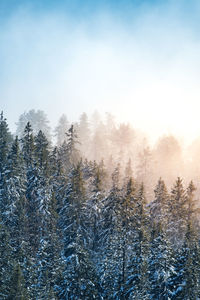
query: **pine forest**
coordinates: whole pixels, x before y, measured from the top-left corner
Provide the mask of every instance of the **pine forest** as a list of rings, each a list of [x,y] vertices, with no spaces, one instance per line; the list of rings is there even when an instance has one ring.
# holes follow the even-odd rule
[[[56,128],[51,132],[45,112],[32,110],[21,115],[17,124],[16,133],[12,134],[3,111],[0,116],[0,299],[19,300],[90,300],[94,299],[139,300],[195,300],[200,299],[200,228],[199,224],[200,170],[198,163],[200,144],[198,140],[185,151],[177,139],[171,135],[162,136],[153,146],[149,144],[145,134],[127,124],[118,124],[112,115],[107,113],[104,118],[96,112],[90,119],[84,112],[77,122],[69,122],[66,115],[62,115]]]

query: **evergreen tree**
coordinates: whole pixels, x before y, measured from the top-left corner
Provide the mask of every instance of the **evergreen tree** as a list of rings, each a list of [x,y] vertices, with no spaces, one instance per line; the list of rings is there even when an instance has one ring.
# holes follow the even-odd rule
[[[26,290],[24,286],[25,286],[23,275],[19,264],[16,264],[13,270],[10,283],[10,291],[7,299],[10,300],[16,299],[17,300],[27,300],[30,298],[28,298]]]
[[[89,258],[86,246],[88,242],[84,239],[87,236],[85,227],[83,221],[83,206],[85,202],[85,190],[81,166],[81,162],[75,167],[73,168],[70,177],[68,188],[66,192],[66,196],[63,203],[63,207],[60,212],[61,220],[61,226],[63,233],[63,256],[65,264],[64,276],[64,280],[60,288],[60,297],[68,299],[98,299],[98,289],[96,281],[96,277],[93,265]]]
[[[103,183],[104,177],[106,176],[105,171],[103,164],[98,165],[95,161],[89,172],[89,190],[87,193],[87,199],[84,208],[83,213],[84,217],[84,221],[87,227],[87,239],[88,243],[87,245],[88,253],[92,262],[95,266],[95,271],[99,279],[100,278],[101,260],[101,254],[104,247],[104,243],[102,243],[103,235],[103,222],[102,217],[103,201],[105,197],[105,191]]]
[[[71,167],[72,167],[78,163],[80,159],[79,151],[77,150],[78,138],[76,132],[75,128],[74,130],[74,125],[71,125],[71,126],[66,134],[67,138],[59,148],[59,158],[62,164],[62,167],[65,173],[67,173],[69,172]]]
[[[96,164],[96,162],[94,162],[94,164],[92,172],[92,177],[88,198],[85,205],[85,209],[84,213],[85,213],[87,219],[85,221],[87,222],[89,230],[89,237],[90,241],[89,241],[91,249],[95,252],[99,250],[101,236],[100,236],[102,232],[102,223],[101,216],[103,204],[103,200],[105,196],[105,193],[103,185],[103,178],[105,175],[105,171],[101,166]]]
[[[186,193],[186,204],[185,202],[186,210],[186,216],[187,226],[198,227],[198,219],[200,211],[198,207],[198,203],[197,199],[194,198],[195,196],[196,187],[194,185],[192,181],[191,181],[188,186]]]
[[[175,256],[175,271],[172,278],[173,291],[171,299],[198,299],[199,291],[199,256],[200,258],[199,246],[196,228],[195,219],[197,216],[198,209],[195,206],[194,194],[195,188],[191,181],[188,187],[185,195],[182,187],[180,184],[180,180],[177,181],[176,190],[180,192],[175,194],[180,196],[176,199],[180,201],[182,196],[182,201],[181,205],[177,206],[177,214],[178,224],[184,225],[183,230],[184,235],[184,239],[181,240],[182,244],[176,251]],[[182,212],[182,219],[180,219],[180,212]],[[180,236],[177,236],[176,239],[180,239]],[[182,223],[179,222],[182,221]]]
[[[79,143],[78,141],[78,137],[75,130],[73,125],[71,125],[71,126],[66,134],[67,136],[67,148],[68,160],[69,166],[72,166],[77,164],[80,158],[79,153],[76,147],[77,143]]]
[[[0,117],[0,180],[1,178],[1,174],[6,164],[9,147],[9,146],[12,141],[12,137],[10,131],[9,131],[7,122],[3,115],[3,112],[1,112]]]
[[[178,271],[176,280],[179,284],[176,290],[176,296],[180,297],[182,295],[187,299],[197,299],[200,290],[199,287],[199,273],[200,267],[199,263],[200,253],[198,238],[197,225],[196,221],[198,216],[199,209],[197,208],[195,199],[194,198],[194,193],[196,189],[192,181],[191,181],[187,189],[186,198],[186,209],[187,207],[186,216],[186,220],[187,226],[184,243],[181,252],[182,256],[182,260],[178,258],[177,260],[179,264],[177,264]],[[182,262],[182,266],[180,263]]]
[[[148,299],[148,274],[147,276],[148,267],[147,263],[148,263],[149,241],[149,219],[147,209],[146,201],[143,184],[141,184],[137,193],[135,203],[133,219],[134,225],[135,223],[134,230],[133,246],[133,251],[131,257],[128,259],[130,260],[128,268],[129,268],[129,275],[127,281],[127,296],[131,299]]]
[[[7,225],[10,232],[11,244],[13,248],[13,255],[17,261],[23,263],[25,259],[26,237],[27,220],[26,213],[26,205],[27,203],[25,195],[26,179],[24,164],[19,144],[18,137],[16,137],[8,155],[8,161],[7,168],[4,175],[4,194],[7,203],[4,202],[5,213],[4,223]]]
[[[118,261],[118,258],[121,252],[121,247],[120,238],[121,234],[120,213],[121,194],[121,190],[119,186],[120,182],[120,165],[118,164],[114,171],[112,175],[112,186],[110,191],[108,195],[104,200],[103,215],[103,236],[102,240],[103,248],[102,254],[103,256],[101,274],[101,282],[103,291],[103,297],[110,299],[117,297],[117,293],[120,291],[121,266]]]
[[[174,265],[173,252],[169,242],[167,239],[166,234],[162,227],[161,223],[155,222],[153,226],[151,233],[150,246],[150,252],[148,261],[149,267],[149,295],[150,299],[156,300],[160,299],[167,300],[172,299],[173,287],[171,279],[175,273],[174,270]]]
[[[178,177],[171,192],[171,197],[169,205],[169,219],[168,234],[174,246],[177,247],[184,241],[184,237],[186,230],[186,195],[185,191],[183,187],[182,180]]]
[[[131,257],[133,252],[132,253],[131,247],[132,249],[132,242],[134,238],[134,226],[133,222],[134,208],[136,197],[136,187],[134,182],[132,178],[130,178],[127,184],[126,191],[125,195],[123,196],[121,201],[120,208],[121,209],[119,217],[119,221],[121,221],[120,236],[120,254],[118,259],[121,266],[120,275],[120,283],[119,281],[120,286],[119,288],[118,295],[119,299],[126,299],[127,287],[127,280],[129,276],[128,265],[129,267],[129,257]]]
[[[49,143],[47,139],[41,130],[40,130],[35,138],[35,154],[36,160],[38,164],[38,167],[42,170],[48,174],[46,174],[48,177],[49,165],[48,167],[49,159]]]
[[[24,134],[22,138],[22,151],[24,160],[26,164],[27,170],[28,172],[29,170],[29,169],[33,167],[34,159],[34,154],[35,146],[33,132],[32,128],[30,123],[28,122],[24,130]]]
[[[5,225],[2,224],[2,220],[1,219],[0,228],[0,299],[5,300],[3,299],[7,299],[9,293],[10,283],[10,275],[12,271],[13,263],[12,252],[12,248],[10,244],[10,236],[8,231]]]
[[[155,199],[154,200],[150,205],[150,211],[153,222],[157,222],[159,224],[161,223],[166,227],[168,223],[168,219],[169,201],[169,197],[166,186],[163,180],[160,178],[156,187],[154,191],[155,195]]]

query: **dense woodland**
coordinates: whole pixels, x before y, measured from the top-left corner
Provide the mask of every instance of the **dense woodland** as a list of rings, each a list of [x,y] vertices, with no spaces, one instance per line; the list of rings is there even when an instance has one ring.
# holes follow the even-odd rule
[[[108,114],[105,122],[96,114],[90,123],[86,114],[82,114],[78,122],[70,124],[64,114],[61,118],[52,136],[45,114],[41,111],[32,111],[22,114],[18,122],[16,136],[10,133],[7,121],[2,112],[0,118],[0,299],[38,300],[69,299],[83,300],[90,299],[165,299],[195,300],[200,298],[200,263],[198,189],[198,166],[194,156],[198,154],[198,142],[190,147],[190,160],[183,159],[182,150],[177,140],[172,136],[165,136],[158,141],[154,148],[150,148],[144,135],[126,124],[116,124],[112,116]]]

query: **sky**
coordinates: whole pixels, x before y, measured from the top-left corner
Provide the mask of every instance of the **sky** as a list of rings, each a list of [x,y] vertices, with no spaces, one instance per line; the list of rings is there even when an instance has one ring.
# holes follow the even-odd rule
[[[0,109],[3,110],[11,129],[15,131],[15,124],[22,113],[31,109],[40,109],[46,112],[53,128],[56,124],[60,116],[65,113],[71,122],[78,119],[82,111],[90,114],[96,110],[102,113],[109,112],[115,115],[120,122],[129,122],[135,127],[147,132],[152,140],[163,134],[175,134],[189,142],[200,135],[200,38],[199,34],[200,26],[200,2],[196,0],[187,1],[183,0],[170,1],[136,0],[67,1],[61,0],[0,0]]]

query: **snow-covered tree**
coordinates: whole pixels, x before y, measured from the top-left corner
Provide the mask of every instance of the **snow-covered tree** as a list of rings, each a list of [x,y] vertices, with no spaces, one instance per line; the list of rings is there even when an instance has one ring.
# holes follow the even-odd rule
[[[15,299],[22,300],[26,300],[30,299],[28,295],[27,291],[25,287],[25,283],[23,274],[20,267],[20,264],[16,264],[13,269],[10,282],[10,289],[7,300],[11,300]]]
[[[34,161],[34,154],[35,146],[33,132],[32,127],[30,123],[31,122],[28,122],[25,127],[23,136],[21,140],[22,144],[22,148],[23,158],[26,164],[27,170],[28,172],[29,170],[29,169],[33,167]]]
[[[171,241],[175,247],[177,247],[184,241],[184,237],[186,230],[186,195],[181,178],[179,177],[178,177],[171,191],[171,195],[169,205],[169,215],[168,234],[169,236]]]
[[[2,224],[2,220],[1,219],[0,228],[0,299],[4,300],[7,299],[10,289],[10,275],[12,272],[13,265],[12,250],[10,243],[10,237],[9,232],[6,227],[6,226]]]
[[[9,145],[10,145],[12,141],[12,137],[10,132],[8,126],[6,118],[4,118],[3,112],[1,112],[0,117],[0,180],[1,178],[1,173],[6,163],[7,155],[8,155]]]
[[[168,223],[169,203],[169,197],[166,186],[163,179],[162,181],[161,177],[158,182],[154,191],[155,195],[155,197],[151,204],[150,205],[150,211],[153,222],[161,223],[166,227]]]
[[[150,251],[148,260],[149,286],[149,299],[161,299],[165,300],[172,299],[173,289],[172,278],[175,273],[174,266],[173,251],[170,243],[167,238],[166,233],[161,223],[155,222],[152,228],[151,233],[150,246],[149,244]]]
[[[133,220],[134,224],[134,237],[132,241],[132,254],[129,259],[130,261],[128,266],[129,270],[129,275],[127,279],[127,291],[126,295],[131,299],[148,299],[148,264],[149,242],[149,215],[147,210],[147,206],[143,184],[141,184],[137,193],[135,201],[134,210]]]
[[[67,189],[65,198],[63,200],[63,207],[60,212],[60,224],[63,234],[63,257],[65,268],[63,275],[64,279],[60,287],[60,297],[68,299],[98,299],[98,288],[94,266],[88,255],[86,237],[87,239],[87,228],[85,227],[83,213],[83,206],[85,202],[85,187],[82,170],[80,161],[77,166],[73,168],[69,178],[69,184]]]

